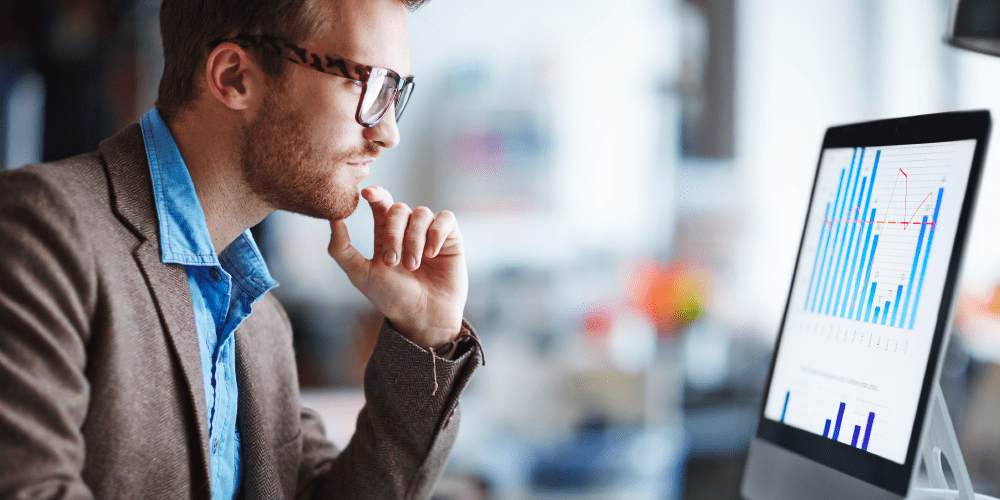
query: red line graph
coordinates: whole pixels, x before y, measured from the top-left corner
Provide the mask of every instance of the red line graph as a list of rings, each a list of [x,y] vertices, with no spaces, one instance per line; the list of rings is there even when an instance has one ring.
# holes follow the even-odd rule
[[[904,226],[912,224],[917,225],[921,224],[921,222],[911,222],[913,217],[911,217],[910,221],[889,221],[885,220],[881,221],[874,220],[850,219],[846,219],[824,218],[824,224],[849,223],[857,223],[896,224],[904,225]],[[925,224],[929,226],[935,225],[936,223],[929,221]],[[919,206],[917,210],[919,210]],[[914,214],[915,217],[916,212]]]
[[[922,222],[913,223],[913,220],[929,198],[933,195],[933,191],[928,194],[917,207],[909,218],[905,219],[905,215],[908,211],[907,205],[908,193],[908,174],[900,168],[897,173],[890,196],[889,202],[884,212],[885,215],[882,221],[872,220],[862,220],[857,217],[860,211],[861,207],[857,205],[854,209],[855,217],[842,219],[832,218],[825,218],[823,223],[831,225],[839,223],[862,223],[899,224],[906,230],[910,224],[921,224]],[[904,207],[903,212],[905,220],[894,221],[888,220],[889,214],[892,204],[900,175],[904,177],[904,197],[903,201]],[[931,226],[936,224],[933,222],[927,222],[926,225]]]
[[[908,198],[908,177],[906,173],[900,168],[899,170],[904,176],[905,180],[904,205],[904,215],[907,210],[906,209],[906,201]],[[898,174],[897,177],[898,179]]]
[[[895,190],[898,183],[899,174],[901,173],[904,177],[904,183],[905,193],[908,194],[908,177],[904,171],[900,168],[897,174],[890,197],[889,202],[886,209],[884,218],[883,223],[886,223],[889,213],[894,195]],[[905,201],[906,203],[906,195],[904,195],[904,215],[906,211]]]
[[[893,224],[901,224],[905,230],[910,224],[922,224],[922,222],[911,222],[926,202],[934,193],[933,191],[928,193],[909,218],[905,220],[895,221],[889,221],[888,216],[881,221],[871,220],[863,220],[856,217],[843,219],[829,218],[824,218],[824,224],[832,225],[838,223],[859,223],[863,224],[868,223]],[[931,226],[936,224],[933,222],[927,222],[926,225]],[[859,213],[860,207],[856,207],[855,214]],[[905,216],[905,200],[904,198],[904,218]],[[888,207],[886,211],[888,212]],[[891,196],[890,203],[892,198]]]
[[[907,222],[907,224],[911,224],[913,219],[916,215],[919,210],[930,197],[933,193],[933,192],[929,193],[928,194],[914,212],[913,214]],[[904,229],[908,227],[907,225]]]

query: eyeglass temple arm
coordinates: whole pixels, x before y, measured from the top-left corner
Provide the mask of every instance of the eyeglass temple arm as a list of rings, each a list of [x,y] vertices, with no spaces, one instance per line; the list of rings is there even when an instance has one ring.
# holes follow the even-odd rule
[[[301,65],[308,66],[320,72],[331,74],[351,79],[359,82],[364,81],[364,75],[363,66],[355,64],[356,75],[352,75],[347,60],[334,58],[328,55],[321,56],[317,53],[311,52],[290,42],[283,42],[284,47],[289,53],[294,55],[294,58],[290,57],[291,61]]]

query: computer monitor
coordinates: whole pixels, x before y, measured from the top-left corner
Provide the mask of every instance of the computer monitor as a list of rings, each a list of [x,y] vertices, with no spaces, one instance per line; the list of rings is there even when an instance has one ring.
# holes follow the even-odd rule
[[[911,488],[919,463],[918,451],[930,396],[946,346],[965,243],[978,188],[990,124],[987,110],[919,116],[831,127],[824,138],[790,290],[764,391],[758,430],[750,446],[741,493],[748,499],[903,498]]]

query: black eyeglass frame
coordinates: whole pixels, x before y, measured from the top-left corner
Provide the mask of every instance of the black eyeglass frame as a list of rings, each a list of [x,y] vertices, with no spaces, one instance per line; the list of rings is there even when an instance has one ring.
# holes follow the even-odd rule
[[[362,86],[362,90],[355,115],[356,121],[365,128],[375,127],[384,117],[390,106],[395,104],[395,120],[398,122],[406,106],[415,86],[413,75],[404,77],[391,69],[368,65],[345,58],[337,58],[312,52],[298,45],[272,36],[239,34],[233,37],[215,40],[208,45],[211,50],[222,43],[229,42],[240,44],[240,42],[261,47],[295,64],[323,73],[349,79]],[[396,82],[392,95],[374,119],[366,120],[363,116],[363,105],[368,91],[370,79],[375,69],[385,72],[386,76]]]

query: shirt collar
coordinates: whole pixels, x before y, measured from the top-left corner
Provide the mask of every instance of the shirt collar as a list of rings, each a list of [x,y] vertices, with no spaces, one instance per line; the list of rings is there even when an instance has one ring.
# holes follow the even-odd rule
[[[205,216],[186,165],[169,130],[154,107],[140,120],[153,186],[153,193],[158,216],[162,262],[189,265],[222,265],[212,243]],[[247,230],[225,249],[221,256],[226,268],[233,270],[242,269],[243,273],[234,273],[249,288],[263,293],[277,284],[270,275],[251,233]]]
[[[153,109],[143,116],[140,122],[152,179],[153,191],[160,229],[161,258],[163,262],[190,265],[219,265],[219,261],[211,240],[204,214],[190,175],[170,132],[157,110]]]

